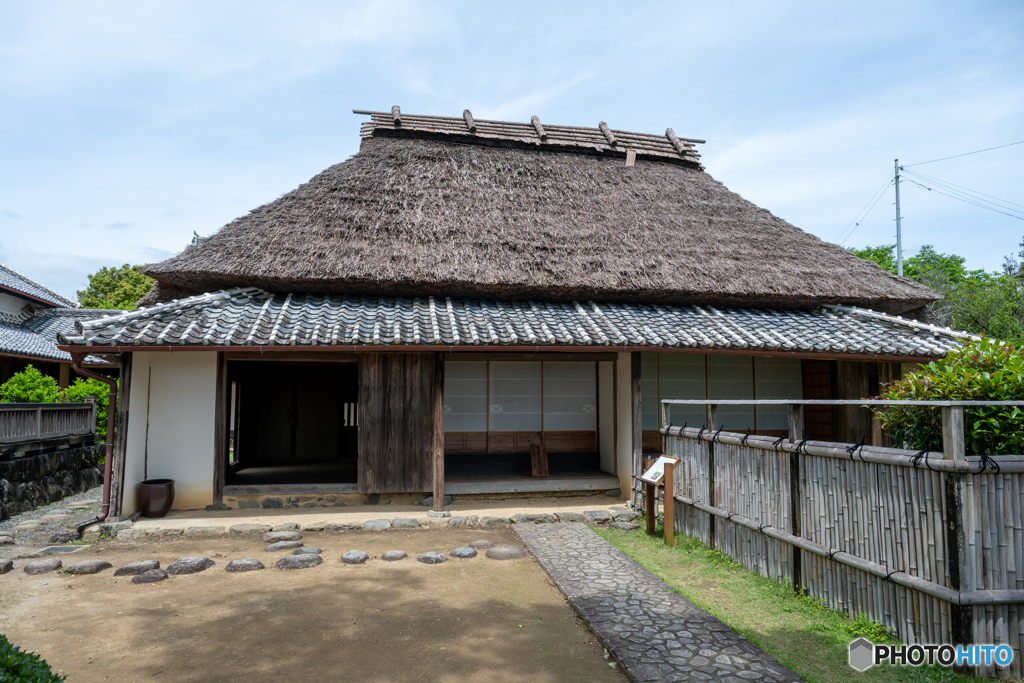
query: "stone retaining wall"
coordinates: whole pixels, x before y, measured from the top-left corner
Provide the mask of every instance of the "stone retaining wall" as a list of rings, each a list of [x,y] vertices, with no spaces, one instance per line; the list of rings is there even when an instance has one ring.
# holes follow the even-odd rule
[[[99,443],[94,445],[73,448],[0,462],[0,520],[54,502],[71,495],[82,493],[102,483],[103,477],[98,464],[104,453],[104,445]]]

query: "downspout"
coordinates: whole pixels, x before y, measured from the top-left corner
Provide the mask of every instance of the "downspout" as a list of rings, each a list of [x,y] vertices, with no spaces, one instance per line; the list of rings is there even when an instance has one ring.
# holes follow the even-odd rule
[[[117,404],[117,380],[105,376],[80,367],[86,355],[86,353],[72,353],[71,354],[73,368],[77,374],[94,379],[110,385],[108,408],[103,483],[102,506],[100,512],[95,519],[76,526],[83,528],[104,521],[109,515],[111,487],[112,463]]]

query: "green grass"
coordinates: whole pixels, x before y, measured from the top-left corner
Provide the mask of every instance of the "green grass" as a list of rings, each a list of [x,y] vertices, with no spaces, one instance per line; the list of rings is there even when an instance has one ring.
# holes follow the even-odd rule
[[[693,603],[706,610],[811,683],[851,681],[857,683],[966,683],[979,680],[961,676],[944,667],[874,666],[862,674],[848,666],[848,643],[862,636],[876,643],[898,643],[884,626],[865,618],[851,619],[805,596],[797,595],[791,587],[778,584],[744,569],[721,551],[709,549],[694,538],[677,535],[675,548],[666,547],[662,536],[649,536],[642,531],[628,533],[609,528],[598,533],[660,578]]]

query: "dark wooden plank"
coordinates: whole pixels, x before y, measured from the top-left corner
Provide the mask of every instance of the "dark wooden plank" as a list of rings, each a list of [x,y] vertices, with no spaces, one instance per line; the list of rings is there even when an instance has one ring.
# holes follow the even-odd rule
[[[122,510],[125,486],[125,461],[126,457],[130,394],[132,379],[133,354],[123,352],[120,356],[120,369],[118,387],[116,427],[111,474],[111,504],[108,517],[118,519],[122,514]]]
[[[444,440],[444,402],[443,398],[444,384],[444,364],[443,353],[434,353],[434,377],[433,392],[434,396],[433,409],[433,433],[432,437],[434,453],[433,487],[434,504],[432,508],[436,511],[442,511],[444,503]]]
[[[549,476],[548,460],[547,455],[547,450],[545,444],[532,444],[530,448],[531,464],[531,475],[535,478],[545,478]]]
[[[213,500],[214,506],[223,503],[223,494],[227,465],[229,444],[228,409],[229,398],[228,393],[228,375],[224,353],[217,353],[215,410],[214,414],[215,428],[214,433]]]

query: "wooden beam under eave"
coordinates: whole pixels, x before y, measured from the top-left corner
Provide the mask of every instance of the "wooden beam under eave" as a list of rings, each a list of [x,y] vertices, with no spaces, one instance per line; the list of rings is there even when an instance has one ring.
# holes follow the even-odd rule
[[[122,514],[125,485],[125,465],[127,445],[130,394],[132,379],[133,353],[121,353],[120,358],[120,366],[118,386],[116,426],[114,447],[112,456],[110,506],[108,519],[118,520]]]
[[[433,510],[442,511],[444,507],[444,372],[445,361],[443,353],[437,351],[435,355],[434,392],[434,455]]]
[[[631,487],[631,499],[638,508],[642,503],[641,494],[637,490],[633,478],[643,471],[642,434],[642,405],[641,382],[641,352],[631,352],[630,361],[631,378],[632,434],[632,456],[631,460],[632,470],[630,483]]]

